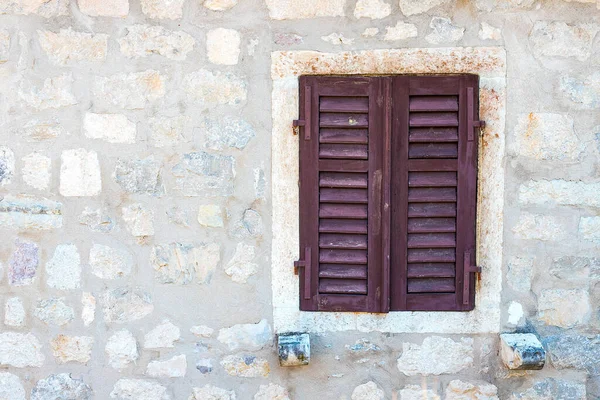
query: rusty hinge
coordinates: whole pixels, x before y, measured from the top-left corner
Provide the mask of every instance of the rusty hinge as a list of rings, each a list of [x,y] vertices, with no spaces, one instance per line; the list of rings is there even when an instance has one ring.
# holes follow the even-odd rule
[[[472,265],[471,260],[471,253],[472,252],[468,251],[464,253],[464,259],[463,294],[463,304],[468,304],[470,299],[470,285],[471,280],[470,278],[472,272],[478,274],[480,280],[480,275],[482,271],[482,268],[478,266]]]
[[[481,133],[486,124],[484,120],[474,120],[474,88],[468,86],[467,91],[467,125],[468,141],[474,141],[474,129],[479,128]]]
[[[299,273],[299,269],[302,268],[304,269],[304,299],[309,300],[312,298],[311,291],[311,248],[306,246],[305,251],[304,258],[294,262],[294,272],[297,276]]]
[[[293,121],[293,129],[294,135],[299,135],[300,127],[304,127],[304,140],[311,140],[311,129],[310,125],[311,117],[311,111],[312,90],[310,86],[305,87],[304,100],[304,119],[298,119]]]
[[[303,128],[305,125],[305,120],[301,120],[297,119],[298,120],[293,120],[293,131],[294,135],[298,135],[299,133],[299,129],[302,125]]]

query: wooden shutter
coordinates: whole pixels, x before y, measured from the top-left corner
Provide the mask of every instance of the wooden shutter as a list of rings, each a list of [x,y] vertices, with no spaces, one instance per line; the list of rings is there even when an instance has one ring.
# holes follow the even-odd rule
[[[392,162],[391,267],[391,310],[457,311],[470,310],[474,307],[475,242],[477,157],[478,136],[474,131],[478,121],[478,77],[470,75],[429,77],[399,76],[393,79],[393,114],[391,158]]]
[[[300,77],[300,119],[298,124],[303,126],[300,133],[300,261],[296,264],[299,268],[301,309],[319,311],[355,311],[386,312],[389,308],[389,268],[386,245],[389,241],[387,208],[383,209],[383,202],[388,195],[389,169],[389,154],[383,151],[389,147],[390,116],[384,111],[389,109],[389,94],[390,80],[371,77]]]

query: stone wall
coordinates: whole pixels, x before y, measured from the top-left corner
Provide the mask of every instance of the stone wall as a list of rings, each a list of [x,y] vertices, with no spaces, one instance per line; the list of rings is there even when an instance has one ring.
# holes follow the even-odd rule
[[[600,113],[600,3],[596,0],[99,0],[0,0],[0,235],[0,310],[0,398],[14,400],[87,399],[170,400],[401,399],[600,399]],[[311,325],[312,358],[308,367],[284,368],[278,365],[273,314],[272,275],[273,212],[281,198],[270,193],[286,170],[271,168],[272,96],[272,53],[309,50],[330,53],[360,50],[441,47],[497,47],[505,50],[506,115],[505,128],[482,137],[483,154],[501,159],[504,199],[482,198],[504,206],[497,218],[503,230],[501,257],[502,287],[497,332],[467,333],[459,327],[422,333],[394,333],[367,323],[347,325],[354,315],[340,315],[337,322],[343,329]],[[539,371],[513,371],[502,364],[498,332],[517,332],[537,334],[547,353],[546,365]]]

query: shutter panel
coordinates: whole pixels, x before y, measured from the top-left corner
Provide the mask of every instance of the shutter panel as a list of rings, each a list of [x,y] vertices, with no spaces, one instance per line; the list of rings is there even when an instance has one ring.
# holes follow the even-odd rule
[[[304,121],[304,128],[300,137],[300,253],[305,267],[300,270],[300,309],[310,311],[353,311],[386,312],[389,308],[388,257],[383,257],[386,250],[387,209],[383,210],[382,204],[388,191],[382,189],[389,186],[389,155],[384,152],[385,140],[389,141],[389,118],[385,111],[391,97],[383,95],[387,87],[389,93],[390,80],[366,77],[300,77],[300,119]]]
[[[464,76],[395,77],[393,81],[392,172],[392,211],[391,254],[392,310],[458,311],[472,309],[474,305],[474,277],[472,271],[475,259],[475,247],[477,156],[477,136],[474,131],[478,107],[478,80],[476,76]]]

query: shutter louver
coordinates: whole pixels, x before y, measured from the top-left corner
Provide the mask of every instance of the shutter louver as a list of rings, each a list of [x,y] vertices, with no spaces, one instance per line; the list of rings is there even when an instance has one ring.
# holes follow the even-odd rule
[[[301,294],[309,283],[311,287],[311,299],[301,298],[301,309],[320,311],[388,311],[387,298],[382,298],[384,285],[389,281],[383,277],[382,202],[381,192],[384,177],[383,130],[384,115],[380,80],[371,78],[302,77],[300,81],[301,99],[301,118],[305,117],[305,129],[312,132],[311,139],[300,138],[300,187],[301,249],[310,248],[311,252],[310,280],[301,274]],[[307,92],[312,98],[306,102]]]
[[[475,243],[475,217],[477,141],[467,131],[467,116],[476,114],[467,113],[467,86],[477,89],[476,76],[433,77],[399,77],[394,79],[394,123],[392,141],[392,180],[394,188],[392,199],[392,310],[458,311],[472,309],[472,287],[474,283],[468,265],[465,273],[465,252],[473,252]],[[468,286],[466,303],[463,299],[465,279]]]

